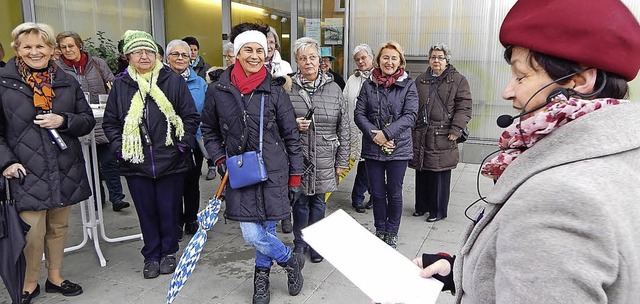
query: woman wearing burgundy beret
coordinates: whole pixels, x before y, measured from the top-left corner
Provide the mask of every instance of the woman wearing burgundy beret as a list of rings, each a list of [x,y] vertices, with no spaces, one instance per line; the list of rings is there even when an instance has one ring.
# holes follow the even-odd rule
[[[501,116],[497,124],[506,128],[499,139],[500,153],[482,166],[482,174],[497,181],[494,188],[474,215],[455,258],[445,254],[425,254],[413,261],[422,269],[421,276],[438,278],[446,283],[443,289],[455,292],[457,303],[633,303],[640,297],[640,211],[638,207],[640,166],[640,104],[624,100],[628,95],[628,82],[635,78],[640,67],[640,24],[620,0],[585,1],[575,0],[519,0],[509,11],[500,29],[500,41],[505,48],[504,57],[511,67],[512,75],[502,94],[518,113],[517,117]]]

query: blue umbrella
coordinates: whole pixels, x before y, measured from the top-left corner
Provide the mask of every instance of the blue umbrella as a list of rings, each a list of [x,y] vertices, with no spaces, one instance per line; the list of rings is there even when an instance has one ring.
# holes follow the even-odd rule
[[[221,182],[218,190],[216,194],[208,203],[207,207],[198,213],[199,228],[187,245],[176,267],[176,271],[173,273],[167,296],[167,303],[169,304],[173,302],[184,285],[194,270],[207,239],[207,231],[211,229],[218,220],[218,214],[222,200],[222,193],[228,178],[228,173],[226,173]]]

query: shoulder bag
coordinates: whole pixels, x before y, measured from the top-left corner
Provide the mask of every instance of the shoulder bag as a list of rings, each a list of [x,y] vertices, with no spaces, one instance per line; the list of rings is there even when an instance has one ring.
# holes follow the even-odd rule
[[[264,95],[263,93],[261,99],[260,112],[259,149],[256,151],[252,151],[244,152],[238,155],[233,156],[229,156],[227,151],[226,160],[227,170],[229,177],[229,181],[231,189],[237,189],[257,184],[266,181],[268,177],[262,155],[263,135],[264,103]],[[242,146],[242,151],[244,151],[249,134],[245,134]],[[245,133],[249,129],[245,127]],[[243,111],[246,116],[246,109]]]
[[[469,131],[467,127],[465,125],[465,128],[461,130],[461,136],[458,137],[456,141],[458,143],[462,143],[466,141],[468,139],[469,135]],[[440,97],[436,89],[435,94],[436,94],[436,98],[439,102],[444,110],[449,120],[451,121],[453,117]]]

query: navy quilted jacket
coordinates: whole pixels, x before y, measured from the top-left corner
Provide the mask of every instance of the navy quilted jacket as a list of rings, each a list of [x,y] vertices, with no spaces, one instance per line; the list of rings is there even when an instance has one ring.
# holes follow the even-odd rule
[[[33,105],[33,91],[28,84],[23,81],[17,70],[14,59],[10,59],[5,68],[0,70],[0,167],[2,171],[12,164],[21,163],[27,170],[24,186],[14,181],[11,185],[12,195],[18,202],[18,211],[33,210],[45,210],[75,204],[90,197],[91,192],[86,174],[81,144],[77,137],[89,134],[95,125],[95,120],[78,82],[59,68],[53,77],[53,90],[55,94],[52,112],[59,114],[63,114],[67,117],[66,126],[56,129],[69,148],[62,152],[52,140],[47,130],[40,127],[33,122],[37,112]]]

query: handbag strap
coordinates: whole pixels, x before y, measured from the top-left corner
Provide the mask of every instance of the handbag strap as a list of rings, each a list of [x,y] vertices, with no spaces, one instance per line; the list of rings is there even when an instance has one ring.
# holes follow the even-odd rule
[[[262,152],[263,142],[263,129],[264,109],[264,92],[261,97],[260,116],[260,121],[259,140],[259,150],[260,154]]]
[[[263,130],[264,108],[264,92],[261,96],[260,116],[259,145],[259,152],[263,151],[262,150],[263,140]],[[248,138],[248,129],[246,126],[246,110],[244,106],[243,102],[241,102],[241,106],[243,110],[243,114],[245,117],[245,129],[243,139],[241,146],[241,154],[245,152],[246,145]]]

